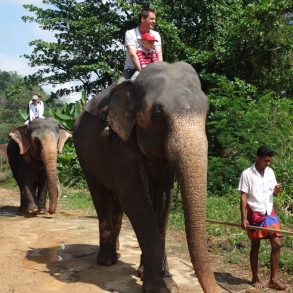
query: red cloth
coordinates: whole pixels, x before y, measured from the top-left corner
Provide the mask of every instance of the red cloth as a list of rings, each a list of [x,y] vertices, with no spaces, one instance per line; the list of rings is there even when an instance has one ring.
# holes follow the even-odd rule
[[[257,212],[253,212],[248,206],[247,215],[247,219],[250,225],[255,226],[261,227],[265,228],[280,229],[280,226],[279,219],[275,210],[273,208],[271,215],[267,215],[267,214],[263,215]],[[269,232],[258,230],[247,230],[247,234],[250,239],[257,239],[268,238],[268,237],[273,235],[277,236],[281,236],[281,234],[279,233],[273,232]]]
[[[141,50],[137,50],[137,55],[139,59],[141,67],[143,68],[147,65],[151,63],[154,63],[158,61],[157,59],[157,55],[155,51],[153,50],[149,52],[145,52]]]

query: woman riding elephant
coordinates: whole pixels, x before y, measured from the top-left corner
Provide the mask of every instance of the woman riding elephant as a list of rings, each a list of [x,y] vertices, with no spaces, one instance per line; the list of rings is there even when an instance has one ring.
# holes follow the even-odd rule
[[[134,82],[127,80],[119,84],[117,83],[87,105],[76,122],[73,137],[78,157],[85,175],[99,219],[100,239],[100,248],[97,259],[97,264],[110,265],[117,261],[117,247],[122,218],[122,210],[126,213],[132,224],[142,252],[140,269],[143,267],[143,291],[148,293],[171,292],[179,291],[169,272],[165,248],[165,236],[175,172],[178,179],[182,195],[188,246],[193,266],[204,292],[214,293],[218,291],[214,276],[209,263],[205,232],[205,201],[207,182],[207,140],[205,132],[205,123],[208,106],[207,100],[201,89],[199,78],[191,66],[183,62],[173,63],[153,63],[144,68]],[[106,136],[102,134],[108,122],[113,132]],[[105,116],[104,109],[108,110]],[[107,121],[103,119],[107,115]]]

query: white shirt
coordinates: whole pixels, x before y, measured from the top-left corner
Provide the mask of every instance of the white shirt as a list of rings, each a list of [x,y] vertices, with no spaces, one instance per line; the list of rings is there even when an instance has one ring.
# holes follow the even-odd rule
[[[132,30],[127,30],[125,34],[125,46],[135,46],[138,50],[142,50],[141,37],[138,26],[137,28],[131,29]],[[126,50],[126,57],[124,69],[135,69],[135,66],[132,61],[128,52],[128,50]],[[161,46],[161,38],[159,33],[153,30],[150,30],[150,34],[152,34],[155,38],[158,41],[154,43],[154,46]]]
[[[264,214],[271,215],[273,207],[273,194],[274,188],[277,184],[274,172],[270,167],[266,167],[264,171],[264,176],[261,176],[255,167],[255,163],[251,167],[243,171],[240,178],[239,185],[239,190],[243,192],[248,194],[247,203],[254,213],[256,211],[264,215]]]
[[[29,106],[29,121],[31,121],[35,119],[36,118],[44,118],[43,113],[44,115],[44,105],[42,101],[38,101],[40,102],[35,105],[32,101],[30,101]]]

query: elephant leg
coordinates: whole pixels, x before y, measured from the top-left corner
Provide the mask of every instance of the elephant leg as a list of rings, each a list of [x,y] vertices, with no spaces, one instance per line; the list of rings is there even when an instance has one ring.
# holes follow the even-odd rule
[[[12,167],[14,177],[16,180],[19,187],[20,193],[20,205],[19,212],[22,213],[26,213],[31,215],[35,215],[36,214],[38,210],[38,206],[36,204],[36,193],[32,178],[33,178],[32,171],[30,166],[29,163],[24,160],[20,159],[14,164],[13,165],[13,169]]]
[[[107,266],[117,263],[118,257],[116,248],[118,240],[121,227],[122,217],[122,210],[119,203],[117,203],[117,199],[114,199],[115,196],[113,192],[107,189],[102,186],[95,183],[95,178],[89,175],[85,175],[87,182],[93,201],[97,214],[99,222],[99,228],[100,248],[97,257],[97,264]]]
[[[26,213],[32,215],[33,215],[37,214],[38,210],[38,206],[36,204],[36,199],[35,192],[34,188],[30,185],[29,186],[25,185],[27,186],[20,186],[20,193],[21,201],[20,199],[21,204],[19,210],[22,213]]]
[[[123,213],[122,208],[117,197],[114,197],[113,204],[112,220],[113,224],[113,228],[114,234],[116,238],[116,251],[118,251],[120,249],[119,236],[121,229],[122,225]]]
[[[161,184],[154,184],[152,189],[152,201],[155,212],[158,225],[161,236],[163,241],[164,247],[165,247],[166,233],[168,221],[168,217],[170,210],[172,195],[172,191],[170,187],[161,186]],[[165,277],[170,277],[171,275],[169,271],[169,267],[167,258],[166,249],[165,249],[164,258],[164,262],[163,260],[164,267],[163,269]],[[140,264],[137,270],[137,273],[140,278],[143,279],[143,257],[141,254]]]
[[[119,234],[121,229],[122,219],[122,210],[118,201],[114,199],[114,195],[112,191],[107,190],[106,188],[100,187],[98,191],[100,195],[101,201],[96,209],[98,214],[99,222],[100,244],[100,249],[97,258],[97,263],[101,265],[111,265],[117,262],[118,258],[117,250],[117,246],[119,246]]]
[[[48,186],[47,178],[45,172],[42,172],[39,177],[37,189],[37,200],[39,209],[39,213],[45,213],[47,212],[46,205],[47,198]]]
[[[152,204],[149,188],[149,183],[148,179],[141,155],[135,148],[135,144],[131,149],[127,143],[122,144],[118,141],[119,147],[115,147],[111,155],[111,159],[112,169],[115,176],[119,200],[124,211],[130,220],[138,240],[142,253],[142,261],[144,265],[143,280],[143,288],[144,292],[178,292],[178,287],[166,270],[165,260],[166,260],[164,243],[160,233],[154,208]]]

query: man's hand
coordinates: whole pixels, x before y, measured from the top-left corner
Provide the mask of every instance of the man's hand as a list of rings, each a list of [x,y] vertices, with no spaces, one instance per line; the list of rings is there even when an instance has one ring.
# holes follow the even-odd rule
[[[246,230],[246,226],[250,224],[249,223],[246,218],[242,220],[241,223],[241,227]]]
[[[274,187],[274,191],[273,192],[274,196],[280,193],[281,191],[282,193],[282,186],[280,183],[278,184]]]
[[[137,52],[137,48],[134,46],[127,46],[127,49],[129,54],[132,61],[135,66],[136,71],[141,71],[141,67],[140,64],[139,59],[136,53]]]
[[[248,193],[242,192],[241,190],[240,204],[241,220],[241,227],[244,229],[246,229],[246,226],[249,224],[247,220],[247,203]]]

